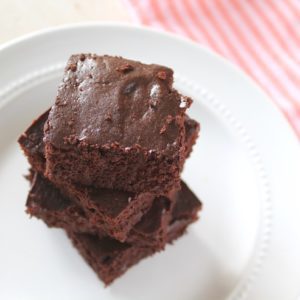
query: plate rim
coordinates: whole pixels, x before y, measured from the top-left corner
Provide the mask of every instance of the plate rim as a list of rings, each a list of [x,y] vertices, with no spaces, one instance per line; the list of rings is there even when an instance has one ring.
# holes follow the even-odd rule
[[[131,24],[111,22],[86,22],[80,23],[69,24],[61,26],[57,26],[37,31],[15,39],[4,44],[0,48],[0,57],[3,50],[10,50],[10,47],[18,46],[22,42],[37,38],[46,34],[50,33],[54,33],[57,31],[66,30],[80,28],[85,27],[96,26],[119,29],[124,29],[124,28],[132,30],[145,31],[163,36],[174,39],[178,42],[188,44],[193,47],[205,52],[208,55],[216,59],[225,65],[238,74],[241,79],[247,80],[250,85],[258,91],[263,97],[266,101],[268,98],[268,103],[277,109],[281,116],[281,122],[286,122],[284,123],[288,126],[284,126],[290,130],[290,132],[296,141],[297,139],[296,134],[284,116],[282,112],[269,97],[257,83],[237,66],[232,63],[218,54],[204,46],[200,46],[200,45],[185,38],[181,37],[154,29],[146,27],[131,25]],[[239,284],[233,289],[235,290],[239,285]],[[234,292],[233,290],[230,295]]]

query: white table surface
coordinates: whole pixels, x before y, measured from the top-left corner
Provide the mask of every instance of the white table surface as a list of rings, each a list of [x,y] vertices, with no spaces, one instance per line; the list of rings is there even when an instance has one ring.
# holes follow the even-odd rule
[[[130,17],[128,11],[121,0],[0,0],[0,43],[8,41],[12,39],[31,32],[53,26],[70,23],[89,21],[109,21],[130,22]]]

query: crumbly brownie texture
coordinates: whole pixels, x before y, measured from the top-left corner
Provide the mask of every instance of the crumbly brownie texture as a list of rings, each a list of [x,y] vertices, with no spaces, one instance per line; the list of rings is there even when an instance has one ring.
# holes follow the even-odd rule
[[[181,189],[176,195],[175,204],[172,210],[172,215],[171,220],[167,229],[167,240],[169,243],[176,238],[176,235],[184,232],[187,225],[187,219],[192,223],[198,219],[198,213],[202,208],[202,204],[196,196],[182,180],[181,182]],[[173,236],[176,232],[175,237]]]
[[[44,144],[43,140],[44,134],[43,129],[49,113],[49,110],[44,113],[37,119],[33,121],[29,128],[21,135],[18,141],[30,164],[34,170],[40,172],[38,173],[44,174],[45,170],[45,165]],[[198,136],[199,132],[200,126],[198,122],[190,118],[186,114],[184,123],[185,129],[185,158],[189,157],[190,154]]]
[[[43,134],[43,130],[44,126],[49,114],[49,109],[38,118],[39,119],[34,120],[28,129],[19,137],[18,141],[24,153],[33,169],[43,174],[45,169],[45,160],[44,149]]]
[[[195,144],[199,134],[200,128],[200,124],[196,121],[190,118],[186,115],[184,124],[185,126],[185,159],[187,159],[190,155],[192,151],[193,145]]]
[[[62,227],[69,231],[94,234],[101,238],[107,236],[107,227],[100,223],[93,223],[81,206],[62,195],[60,191],[56,188],[46,179],[36,172],[32,177],[32,186],[27,199],[27,212],[31,215],[43,220],[49,227]],[[149,211],[143,215],[141,221],[134,226],[130,231],[126,239],[127,242],[146,247],[151,247],[156,250],[163,249],[165,242],[167,226],[170,221],[171,213],[171,200],[165,197],[158,197],[153,203]],[[112,198],[112,205],[116,204]]]
[[[132,266],[137,263],[142,259],[155,253],[153,249],[145,247],[135,247],[125,243],[120,243],[113,239],[107,238],[100,239],[95,235],[75,233],[71,231],[67,231],[67,234],[73,243],[74,246],[103,282],[107,285],[111,284],[114,280],[123,274]]]
[[[133,227],[133,226],[139,222],[144,214],[151,208],[153,201],[155,201],[155,195],[150,193],[142,193],[136,194],[129,192],[108,189],[92,188],[87,188],[78,186],[74,187],[71,192],[72,198],[76,202],[83,208],[90,221],[91,225],[96,226],[102,225],[105,232],[116,239],[124,242],[129,232]]]
[[[114,191],[103,189],[86,188],[79,185],[75,186],[64,186],[63,192],[75,202],[79,203],[83,207],[85,214],[89,216],[96,228],[101,227],[101,230],[105,231],[111,236],[120,240],[125,240],[128,233],[131,229],[150,208],[153,200],[154,196],[147,193],[136,195],[131,193]],[[20,138],[19,142],[34,170],[43,173],[45,164],[44,156],[43,135],[42,129],[47,117],[47,111],[31,125]],[[199,129],[199,125],[196,121],[189,119],[186,115],[185,126],[187,134],[185,142],[186,148],[186,155],[191,152],[194,143],[198,134]],[[74,213],[78,213],[75,208],[71,208]],[[109,202],[113,197],[115,202]]]
[[[46,165],[45,176],[55,183],[78,183],[91,186],[129,191],[138,193],[147,191],[159,194],[164,194],[175,188],[179,188],[180,180],[180,171],[185,160],[184,129],[185,112],[192,102],[190,98],[182,96],[172,87],[173,81],[173,70],[157,65],[148,65],[117,57],[82,54],[71,56],[67,64],[63,80],[59,87],[55,104],[51,109],[44,130]]]
[[[155,254],[153,248],[141,247],[127,243],[121,243],[109,238],[102,238],[102,239],[95,235],[76,233],[68,230],[67,233],[74,245],[88,263],[94,270],[102,281],[107,285],[114,281],[118,277],[124,273],[133,265],[137,263],[142,259],[150,255]],[[192,192],[188,190],[188,195],[183,203],[179,205],[177,210],[173,213],[171,222],[167,229],[167,235],[166,240],[170,243],[183,234],[190,223],[194,222],[197,218],[197,213],[201,208],[201,204]],[[183,184],[182,194],[186,194],[187,186]],[[179,195],[178,199],[182,199]],[[178,211],[180,207],[181,212]]]
[[[108,235],[120,241],[125,241],[128,234],[135,224],[139,222],[144,214],[148,212],[152,205],[154,199],[154,195],[142,194],[135,195],[131,193],[104,189],[96,189],[98,190],[77,187],[76,193],[80,200],[74,202],[74,194],[70,201],[66,196],[62,195],[59,189],[55,188],[53,184],[43,178],[37,173],[33,179],[33,184],[27,200],[28,212],[33,215],[48,218],[49,225],[55,226],[54,222],[58,222],[56,226],[62,225],[68,223],[72,223],[72,226],[79,226],[84,224],[83,230],[88,225],[87,229],[91,228],[93,231],[104,232]],[[50,208],[45,210],[41,207]],[[41,202],[41,206],[36,204]],[[89,221],[87,225],[87,218]]]

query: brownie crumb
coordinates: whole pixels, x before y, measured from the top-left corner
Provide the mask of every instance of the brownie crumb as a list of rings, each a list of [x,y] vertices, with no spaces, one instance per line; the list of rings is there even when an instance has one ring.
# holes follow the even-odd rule
[[[125,64],[121,66],[116,69],[118,71],[123,73],[127,73],[133,70],[134,69],[132,65],[128,64]]]
[[[21,136],[23,138],[27,138],[27,133],[25,132],[26,133],[22,133]]]
[[[112,121],[112,117],[111,113],[106,113],[105,116],[105,120],[108,121]]]
[[[165,125],[161,128],[160,133],[161,134],[165,133],[167,129],[166,125]]]
[[[72,72],[76,72],[77,68],[77,65],[73,63],[69,65],[68,70],[71,70]]]
[[[185,108],[185,109],[190,107],[192,103],[193,102],[191,98],[183,96],[182,95],[180,99],[180,103],[179,107],[181,108]]]
[[[158,103],[158,99],[152,98],[149,100],[149,106],[153,109],[157,107]]]
[[[120,147],[120,144],[118,142],[114,142],[112,143],[111,144],[111,148],[115,149]]]
[[[124,151],[126,152],[124,153],[129,153],[131,149],[131,147],[125,147]]]
[[[166,80],[167,76],[166,72],[164,71],[160,71],[157,73],[157,77],[162,80]]]
[[[170,115],[169,114],[166,118],[166,122],[167,124],[171,124],[173,119],[174,118]]]
[[[176,124],[180,124],[181,122],[181,121],[180,117],[176,116],[175,118],[175,122]]]
[[[45,122],[44,125],[44,131],[48,131],[50,128],[50,126],[48,122]],[[43,139],[44,141],[44,136]]]
[[[82,53],[79,57],[80,61],[84,61],[86,58],[87,57],[83,54]]]
[[[77,139],[75,134],[72,134],[66,137],[64,137],[64,143],[67,144],[75,144],[77,143]]]

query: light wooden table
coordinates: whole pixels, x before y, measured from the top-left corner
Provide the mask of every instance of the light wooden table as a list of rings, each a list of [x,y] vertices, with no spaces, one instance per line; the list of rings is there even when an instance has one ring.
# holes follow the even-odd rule
[[[0,0],[0,43],[2,43],[27,33],[52,26],[70,23],[89,21],[119,21],[130,22],[130,17],[128,11],[121,0]]]

